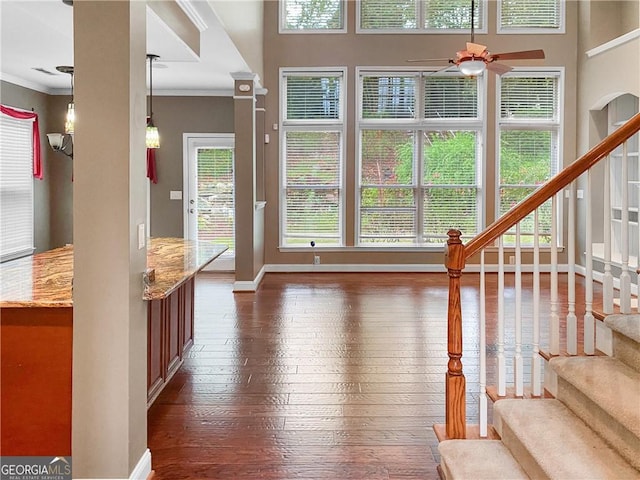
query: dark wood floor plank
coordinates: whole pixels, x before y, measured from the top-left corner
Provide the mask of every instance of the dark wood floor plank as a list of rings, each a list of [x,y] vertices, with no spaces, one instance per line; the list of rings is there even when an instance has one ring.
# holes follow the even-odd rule
[[[226,274],[202,274],[196,281],[196,313],[194,345],[179,370],[148,412],[148,441],[157,480],[245,480],[437,480],[437,441],[431,425],[444,422],[444,378],[447,362],[447,274],[368,273],[364,274],[266,274],[257,293],[232,293],[233,276]],[[478,412],[478,275],[466,274],[462,276],[464,369],[467,380],[467,417],[472,422]],[[496,343],[495,315],[497,275],[487,275],[487,341],[491,349]],[[524,370],[531,369],[530,326],[523,329]],[[506,274],[506,317],[513,309],[514,276]],[[549,308],[548,275],[542,275],[542,315]],[[489,383],[495,376],[496,363],[494,351],[487,360]],[[577,289],[577,314],[583,310],[583,290]],[[525,316],[530,312],[531,295],[524,290]],[[514,338],[513,322],[507,322],[506,339]],[[566,314],[566,301],[561,294],[561,317]],[[524,289],[530,288],[530,276],[523,276]],[[562,291],[567,277],[560,276]],[[507,370],[512,371],[512,362],[508,359]],[[514,354],[507,345],[507,356]]]

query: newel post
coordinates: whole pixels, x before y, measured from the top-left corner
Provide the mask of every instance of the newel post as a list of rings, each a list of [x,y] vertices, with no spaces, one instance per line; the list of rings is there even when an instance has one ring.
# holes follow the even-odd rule
[[[466,437],[466,381],[463,373],[461,360],[462,354],[462,322],[460,288],[460,281],[461,273],[465,263],[464,246],[460,238],[461,234],[460,230],[450,229],[448,233],[447,247],[445,257],[445,265],[448,271],[449,281],[448,314],[448,354],[449,358],[446,376],[446,434],[449,439],[462,439]]]

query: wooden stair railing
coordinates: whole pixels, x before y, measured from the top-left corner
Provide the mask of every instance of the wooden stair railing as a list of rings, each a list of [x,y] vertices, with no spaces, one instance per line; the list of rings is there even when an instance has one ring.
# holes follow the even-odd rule
[[[463,372],[462,355],[462,317],[460,291],[461,274],[468,259],[496,241],[501,236],[559,192],[568,186],[640,130],[640,112],[630,119],[626,123],[580,158],[562,170],[466,244],[461,241],[461,231],[454,229],[449,230],[445,259],[445,266],[448,270],[449,282],[448,319],[448,365],[445,379],[446,385],[446,436],[450,439],[459,439],[466,438],[466,380]]]

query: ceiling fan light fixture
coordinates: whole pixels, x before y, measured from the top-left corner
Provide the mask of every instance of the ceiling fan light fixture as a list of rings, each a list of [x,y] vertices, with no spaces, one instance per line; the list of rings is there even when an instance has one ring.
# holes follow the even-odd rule
[[[483,73],[486,69],[486,63],[482,60],[471,59],[469,60],[461,61],[458,66],[461,73],[466,76],[477,76]]]

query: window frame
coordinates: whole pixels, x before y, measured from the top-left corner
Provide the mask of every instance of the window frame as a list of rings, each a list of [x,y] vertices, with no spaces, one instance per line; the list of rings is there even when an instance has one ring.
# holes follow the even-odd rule
[[[564,130],[565,67],[514,67],[512,71],[502,76],[497,76],[495,102],[496,106],[495,121],[495,149],[496,153],[494,215],[496,220],[501,217],[500,208],[500,193],[503,185],[500,180],[501,164],[501,148],[500,139],[502,131],[550,130],[555,131],[557,140],[557,155],[555,169],[550,172],[550,178],[564,168],[564,147],[565,143]],[[556,103],[557,107],[557,118],[552,120],[544,119],[515,119],[507,121],[501,118],[501,107],[502,97],[501,93],[502,79],[515,77],[526,78],[543,78],[556,77],[558,82]],[[562,201],[557,201],[556,206],[556,214],[557,248],[561,247],[563,243],[563,233],[562,224],[563,208]],[[521,248],[533,248],[533,245],[524,244]],[[513,247],[513,244],[505,244],[505,247]],[[520,232],[524,235],[533,232]],[[515,230],[509,230],[512,234]]]
[[[440,29],[434,28],[427,28],[420,26],[409,29],[398,28],[380,29],[370,29],[361,27],[361,6],[362,0],[356,0],[356,34],[463,34],[467,35],[471,33],[471,28],[444,28]],[[474,29],[475,33],[480,34],[488,34],[488,0],[477,0],[481,5],[480,10],[482,15],[478,18],[480,26]],[[422,6],[425,0],[415,0],[418,4],[417,21],[418,25],[424,25],[424,9]]]
[[[20,133],[24,135],[24,138],[14,139],[16,143],[20,141],[20,146],[28,147],[28,151],[24,155],[20,154],[20,160],[24,161],[25,165],[20,165],[20,183],[28,186],[29,207],[28,212],[20,212],[24,222],[30,224],[30,231],[24,240],[24,245],[21,241],[20,248],[9,253],[5,253],[4,249],[4,245],[0,244],[0,262],[3,262],[27,256],[33,254],[35,250],[35,189],[33,171],[33,151],[35,146],[33,144],[33,123],[36,119],[17,119],[1,113],[0,116],[3,122],[12,122],[20,126]],[[4,155],[2,155],[3,160],[0,160],[0,174],[4,169]],[[3,136],[8,133],[5,128],[1,128]],[[0,191],[4,190],[5,186],[1,184],[2,180],[0,180]],[[7,175],[1,174],[0,178],[7,179]]]
[[[294,34],[292,35],[300,34],[347,34],[348,14],[347,2],[344,0],[339,0],[342,17],[342,27],[333,29],[328,28],[324,29],[292,29],[286,28],[286,5],[287,0],[278,0],[278,34]]]
[[[386,67],[356,67],[356,127],[354,132],[356,145],[355,183],[354,240],[355,246],[359,248],[390,249],[440,249],[441,245],[424,242],[424,194],[430,186],[424,184],[424,152],[423,132],[444,130],[469,131],[476,131],[476,181],[474,186],[476,193],[477,231],[474,235],[481,231],[485,224],[486,210],[485,192],[486,150],[484,139],[486,128],[486,106],[487,84],[486,75],[478,76],[477,91],[477,117],[468,119],[462,118],[446,119],[424,118],[424,79],[439,69],[431,67],[417,68],[406,67],[402,68]],[[414,180],[412,185],[396,187],[414,189],[415,213],[414,243],[382,244],[362,243],[361,238],[361,195],[362,189],[370,186],[362,183],[362,134],[363,130],[405,130],[414,132]],[[363,78],[374,76],[405,76],[416,74],[415,107],[416,115],[414,119],[364,119],[362,106]],[[456,72],[446,72],[445,76],[464,76]],[[465,239],[473,236],[463,232]],[[447,237],[444,233],[441,238],[445,242]]]
[[[334,245],[327,245],[317,244],[317,248],[341,248],[346,246],[345,232],[346,210],[345,192],[346,188],[346,137],[347,133],[346,110],[346,101],[348,84],[347,67],[280,67],[279,72],[279,168],[279,216],[279,249],[294,249],[308,246],[306,245],[286,245],[285,240],[286,236],[285,229],[287,216],[286,207],[286,195],[287,191],[286,178],[287,169],[286,148],[286,132],[323,131],[339,133],[339,150],[340,158],[338,167],[339,173],[338,186],[338,243]],[[287,83],[284,79],[288,76],[312,76],[333,75],[341,78],[338,119],[316,120],[286,120],[287,92]],[[325,237],[317,236],[316,239]]]
[[[566,34],[566,0],[556,0],[559,4],[559,15],[560,15],[558,28],[553,28],[547,27],[543,28],[523,27],[505,27],[502,23],[502,4],[503,0],[497,0],[497,6],[496,29],[497,34],[509,35],[538,34],[542,35],[557,34]]]

